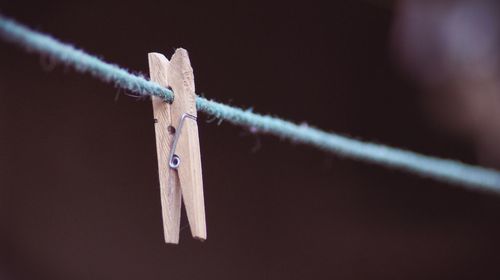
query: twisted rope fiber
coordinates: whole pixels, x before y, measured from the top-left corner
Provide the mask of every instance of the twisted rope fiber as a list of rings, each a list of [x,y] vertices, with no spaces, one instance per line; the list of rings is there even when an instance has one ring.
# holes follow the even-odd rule
[[[426,177],[457,184],[468,188],[500,194],[500,172],[490,169],[475,166],[452,160],[437,158],[383,145],[365,142],[349,138],[333,133],[329,133],[312,127],[295,124],[291,122],[270,116],[262,115],[223,104],[197,96],[196,105],[198,110],[217,118],[226,120],[234,124],[254,128],[259,132],[271,134],[297,142],[313,146],[326,151],[348,157],[408,171]],[[30,52],[34,52],[47,56],[56,61],[72,67],[79,72],[89,74],[106,82],[113,83],[117,86],[145,96],[152,95],[162,97],[168,101],[173,101],[173,92],[140,76],[137,76],[118,66],[110,64],[47,35],[37,32],[10,19],[0,15],[0,37],[4,40],[24,48]]]

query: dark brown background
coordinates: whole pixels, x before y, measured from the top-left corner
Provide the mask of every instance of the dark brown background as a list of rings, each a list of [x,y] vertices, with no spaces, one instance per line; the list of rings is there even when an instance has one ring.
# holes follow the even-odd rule
[[[356,162],[272,137],[259,135],[225,123],[219,125],[203,114],[199,119],[209,240],[201,243],[192,239],[184,216],[180,246],[165,245],[163,238],[151,102],[129,97],[122,90],[33,55],[1,42],[0,53],[0,279],[391,279],[497,279],[500,275],[500,199],[380,167]],[[126,68],[147,75],[147,53],[154,50],[170,56],[176,47],[188,48],[195,73],[197,92],[219,101],[311,124],[324,129],[422,152],[476,163],[472,145],[437,128],[422,106],[419,90],[397,67],[389,47],[393,12],[391,5],[363,1],[227,2],[152,1],[0,1],[0,12]]]

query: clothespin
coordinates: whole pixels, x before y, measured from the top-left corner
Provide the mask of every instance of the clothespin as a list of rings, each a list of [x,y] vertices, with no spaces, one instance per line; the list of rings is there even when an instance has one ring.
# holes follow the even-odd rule
[[[169,61],[164,55],[157,53],[149,53],[148,56],[151,80],[162,86],[172,89],[175,98],[171,104],[158,97],[152,97],[154,116],[161,200],[163,221],[165,242],[175,244],[179,242],[180,219],[181,213],[181,195],[184,202],[191,231],[193,237],[202,240],[206,240],[206,227],[203,188],[200,149],[199,143],[198,128],[196,120],[197,116],[194,77],[187,50],[178,48]]]

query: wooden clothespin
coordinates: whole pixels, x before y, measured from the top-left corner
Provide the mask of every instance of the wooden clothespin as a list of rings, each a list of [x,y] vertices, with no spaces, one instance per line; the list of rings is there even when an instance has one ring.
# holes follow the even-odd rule
[[[193,238],[206,240],[206,227],[201,162],[197,120],[196,100],[193,70],[186,50],[179,48],[175,52],[170,61],[164,55],[157,53],[149,53],[148,56],[151,80],[165,87],[171,88],[174,93],[174,100],[171,104],[158,97],[152,97],[155,125],[155,129],[161,199],[165,242],[177,244],[179,239],[181,208],[181,197],[182,195]]]

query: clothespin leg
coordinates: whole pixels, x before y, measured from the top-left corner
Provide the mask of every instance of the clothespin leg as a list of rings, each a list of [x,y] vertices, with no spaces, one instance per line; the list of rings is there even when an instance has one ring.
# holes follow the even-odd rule
[[[174,135],[169,127],[172,121],[170,105],[161,98],[157,97],[152,97],[153,109],[155,124],[156,145],[157,151],[158,167],[161,201],[165,243],[169,243],[178,244],[179,240],[180,221],[181,213],[181,191],[179,179],[177,171],[169,167],[169,153],[172,146]],[[165,87],[168,87],[168,71],[170,63],[164,55],[157,53],[149,53],[148,56],[151,80]]]
[[[175,94],[174,102],[171,106],[172,120],[174,124],[179,124],[183,115],[189,114],[191,118],[185,118],[180,131],[175,132],[180,134],[175,152],[181,160],[178,170],[183,199],[186,209],[191,231],[193,237],[201,240],[205,240],[207,236],[205,214],[202,174],[200,148],[198,130],[196,119],[197,114],[195,100],[196,100],[193,70],[191,66],[187,51],[183,49],[177,49],[171,59],[168,71],[169,83]]]

